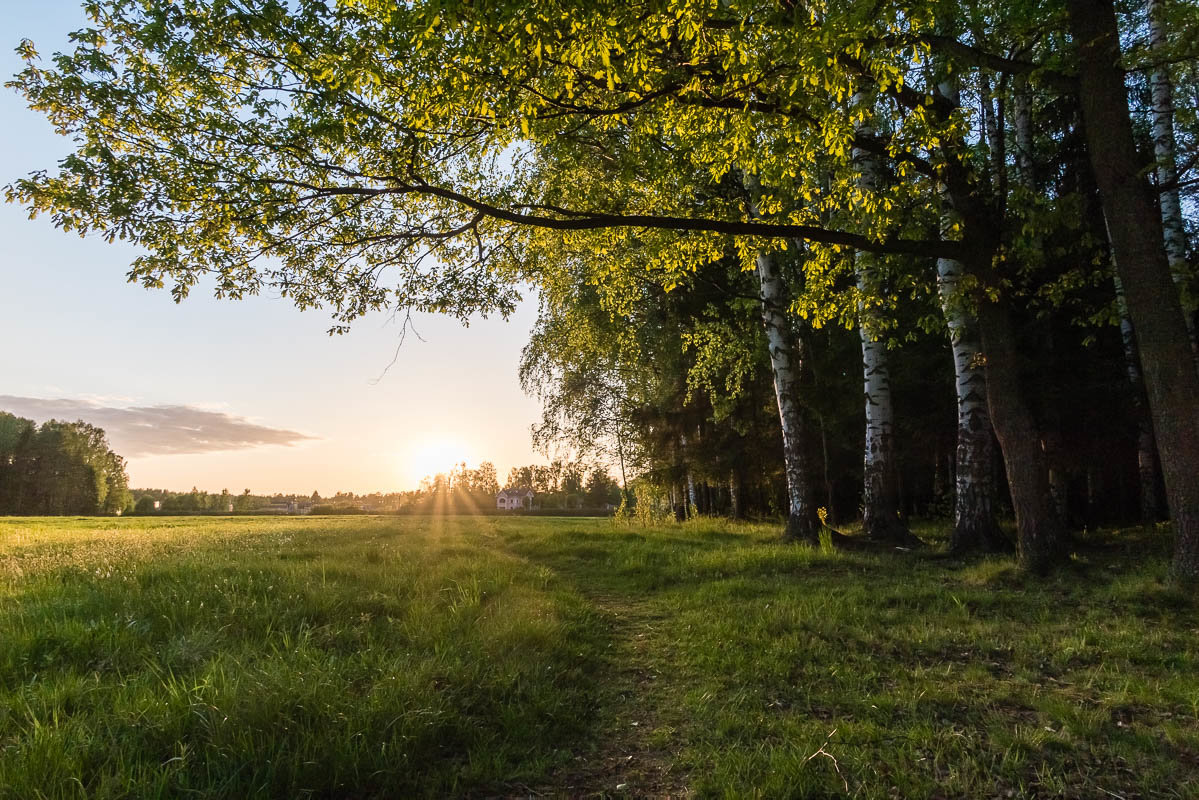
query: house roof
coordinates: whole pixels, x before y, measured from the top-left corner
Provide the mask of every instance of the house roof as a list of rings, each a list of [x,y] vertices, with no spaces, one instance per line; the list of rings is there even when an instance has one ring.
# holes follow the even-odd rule
[[[526,488],[507,488],[500,491],[497,497],[513,497],[530,496],[534,494],[533,490]]]

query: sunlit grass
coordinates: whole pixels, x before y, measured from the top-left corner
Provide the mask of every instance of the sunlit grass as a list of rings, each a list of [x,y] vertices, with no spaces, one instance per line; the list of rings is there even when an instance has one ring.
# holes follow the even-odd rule
[[[595,647],[580,599],[515,559],[471,541],[489,532],[438,521],[349,520],[188,520],[180,522],[0,522],[4,596],[0,617],[0,796],[175,796],[193,790],[215,794],[436,795],[486,783],[541,775],[566,757],[562,747],[586,727],[575,711],[588,701],[585,673]]]
[[[705,521],[645,530],[591,518],[354,518],[0,519],[0,797],[306,796],[609,795],[944,797],[1183,797],[1199,795],[1199,622],[1194,601],[1166,589],[1161,544],[1145,538],[1127,546],[1079,551],[1071,567],[1043,582],[1026,577],[1008,557],[956,562],[922,556],[845,554],[779,544],[777,527]]]

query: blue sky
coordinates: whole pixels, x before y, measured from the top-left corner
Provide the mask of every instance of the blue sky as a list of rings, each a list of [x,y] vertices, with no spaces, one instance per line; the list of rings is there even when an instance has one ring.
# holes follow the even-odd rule
[[[21,206],[0,203],[0,338],[0,408],[35,417],[79,416],[107,427],[116,449],[127,453],[134,486],[300,492],[367,491],[413,488],[426,473],[459,458],[473,464],[489,458],[505,476],[509,466],[545,460],[530,448],[529,427],[538,417],[538,403],[522,394],[516,377],[519,354],[535,316],[535,303],[527,299],[511,320],[479,320],[466,329],[451,320],[426,316],[414,318],[423,341],[409,335],[387,374],[375,384],[393,358],[401,330],[382,313],[360,320],[349,335],[328,337],[329,318],[320,311],[298,312],[289,302],[267,295],[236,302],[214,300],[204,287],[176,306],[166,291],[149,291],[124,281],[134,248],[61,233],[45,217],[30,221]],[[44,58],[65,47],[67,33],[87,23],[77,0],[46,0],[34,4],[0,0],[0,71],[6,79],[22,67],[13,51],[21,38],[31,38]],[[70,150],[70,141],[57,137],[43,117],[26,109],[15,91],[0,91],[0,186],[36,169],[49,169]],[[154,424],[158,448],[133,432]]]

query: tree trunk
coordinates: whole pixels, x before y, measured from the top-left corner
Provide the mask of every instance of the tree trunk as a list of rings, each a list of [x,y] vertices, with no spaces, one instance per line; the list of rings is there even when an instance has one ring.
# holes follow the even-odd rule
[[[1013,126],[1016,134],[1015,151],[1015,160],[1021,184],[1035,191],[1036,184],[1034,170],[1034,143],[1032,127],[1032,113],[1030,97],[1026,80],[1019,78],[1013,100]]]
[[[1033,117],[1027,81],[1021,78],[1016,87],[1013,106],[1013,125],[1015,136],[1015,160],[1019,182],[1032,196],[1038,193],[1034,171],[1034,152]],[[1068,520],[1068,475],[1064,465],[1064,447],[1062,443],[1060,417],[1055,408],[1050,408],[1041,422],[1042,438],[1048,461],[1050,488],[1059,519],[1065,524]],[[1043,252],[1043,244],[1038,235],[1031,242],[1031,250],[1038,253]],[[992,163],[992,170],[1004,170],[1004,165]],[[1048,341],[1048,349],[1052,351],[1053,343]],[[1003,140],[1002,135],[998,135],[999,143]]]
[[[1152,98],[1151,116],[1160,207],[1166,254],[1173,280],[1181,288],[1189,273],[1186,257],[1187,244],[1181,207],[1176,160],[1176,143],[1174,134],[1173,93],[1167,65],[1160,65],[1152,71],[1150,78]],[[1146,0],[1151,57],[1163,55],[1167,42],[1163,0]],[[1183,313],[1193,356],[1199,368],[1199,345],[1192,315],[1184,308]]]
[[[895,460],[894,433],[894,417],[889,368],[889,355],[884,343],[875,339],[878,317],[869,300],[879,294],[879,280],[873,256],[859,253],[854,260],[856,284],[861,298],[858,304],[859,327],[863,364],[863,385],[865,412],[862,503],[863,507],[863,531],[869,537],[881,540],[906,542],[913,537],[899,518],[899,501]],[[882,180],[878,160],[871,154],[855,148],[853,156],[859,167],[859,184],[866,192],[876,192],[881,188]],[[858,93],[853,100],[855,106],[868,106],[870,101],[866,95]],[[870,136],[873,132],[867,120],[858,124],[857,132]]]
[[[895,470],[894,429],[894,417],[887,350],[884,343],[874,340],[864,322],[859,325],[863,363],[865,414],[865,438],[863,474],[863,530],[866,535],[881,540],[906,540],[910,535],[898,518],[898,495]],[[859,288],[866,278],[859,271]]]
[[[1079,92],[1091,163],[1097,180],[1115,258],[1135,332],[1171,514],[1178,534],[1172,570],[1173,579],[1186,583],[1199,581],[1199,372],[1195,368],[1181,306],[1165,252],[1161,216],[1155,211],[1147,182],[1142,178],[1129,113],[1123,71],[1119,63],[1119,36],[1112,0],[1069,0],[1068,7],[1072,35],[1079,54]]]
[[[784,463],[789,505],[788,519],[784,535],[785,540],[816,542],[817,538],[813,498],[804,450],[804,427],[797,394],[799,371],[802,365],[798,357],[786,312],[789,306],[787,293],[770,254],[759,252],[756,262],[761,307],[782,431]]]
[[[736,471],[730,473],[728,488],[730,505],[730,516],[734,519],[742,519],[744,515],[741,496],[741,482],[739,476]]]
[[[1001,448],[1018,530],[1017,550],[1020,562],[1033,573],[1044,574],[1060,560],[1063,550],[1063,533],[1050,490],[1047,459],[1033,418],[1021,390],[1017,353],[1010,315],[1005,300],[997,302],[982,302],[979,312],[979,325],[985,360],[985,381],[989,410]]]
[[[1155,461],[1156,449],[1151,422],[1143,400],[1144,388],[1136,351],[1135,336],[1120,280],[1116,275],[1114,282],[1120,319],[1120,329],[1127,376],[1131,387],[1138,434],[1137,439],[1137,457],[1139,496],[1139,509],[1142,522],[1148,524],[1156,521],[1158,516]]]
[[[621,479],[621,489],[622,503],[626,511],[631,509],[631,500],[628,491],[625,463],[623,449],[623,439],[619,425],[617,431],[617,446]]]
[[[691,459],[688,451],[688,437],[684,434],[680,434],[680,443],[684,461],[687,509],[686,514],[687,518],[692,518],[699,512],[699,506],[696,485],[691,467]]]
[[[939,259],[937,263],[939,295],[949,330],[954,366],[958,413],[955,479],[954,528],[949,548],[956,552],[972,550],[1001,551],[1011,547],[998,526],[995,516],[994,444],[991,421],[987,406],[987,381],[984,371],[981,346],[977,337],[977,322],[966,310],[959,288],[963,270],[961,263],[947,259]]]

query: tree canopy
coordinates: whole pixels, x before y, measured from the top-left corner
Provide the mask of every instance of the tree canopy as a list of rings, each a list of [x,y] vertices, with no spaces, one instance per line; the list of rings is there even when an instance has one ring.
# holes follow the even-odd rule
[[[143,249],[128,278],[182,296],[203,279],[233,299],[270,285],[302,307],[328,306],[337,331],[374,308],[399,307],[458,315],[509,313],[525,283],[542,292],[542,318],[526,356],[523,377],[548,403],[540,435],[617,449],[635,452],[712,454],[713,476],[736,447],[712,433],[768,368],[776,397],[791,529],[815,536],[813,440],[840,425],[811,384],[823,358],[814,333],[829,325],[859,328],[867,397],[866,517],[894,517],[893,482],[891,408],[887,352],[947,331],[955,344],[959,411],[971,392],[984,395],[988,416],[974,437],[981,448],[993,430],[1002,452],[1022,560],[1039,570],[1063,558],[1069,471],[1062,454],[1063,407],[1042,389],[1055,383],[1075,391],[1092,377],[1055,370],[1075,345],[1102,342],[1119,358],[1113,322],[1136,330],[1126,354],[1157,438],[1167,498],[1179,530],[1179,572],[1199,578],[1199,380],[1185,342],[1193,288],[1181,211],[1163,221],[1169,207],[1193,209],[1193,182],[1169,142],[1193,143],[1197,122],[1186,102],[1170,117],[1170,91],[1194,97],[1199,6],[1189,0],[1117,9],[1110,0],[964,4],[957,2],[765,2],[761,0],[478,4],[447,0],[399,4],[374,0],[94,0],[85,4],[93,23],[47,64],[24,42],[27,67],[11,84],[78,145],[55,171],[38,171],[8,187],[8,197],[74,231],[130,240]],[[695,506],[701,469],[670,468]],[[1055,340],[1032,343],[1026,330],[1045,321]],[[756,300],[762,334],[745,332]],[[1148,92],[1154,100],[1148,126],[1138,104]],[[723,297],[703,296],[701,282],[721,286]]]

